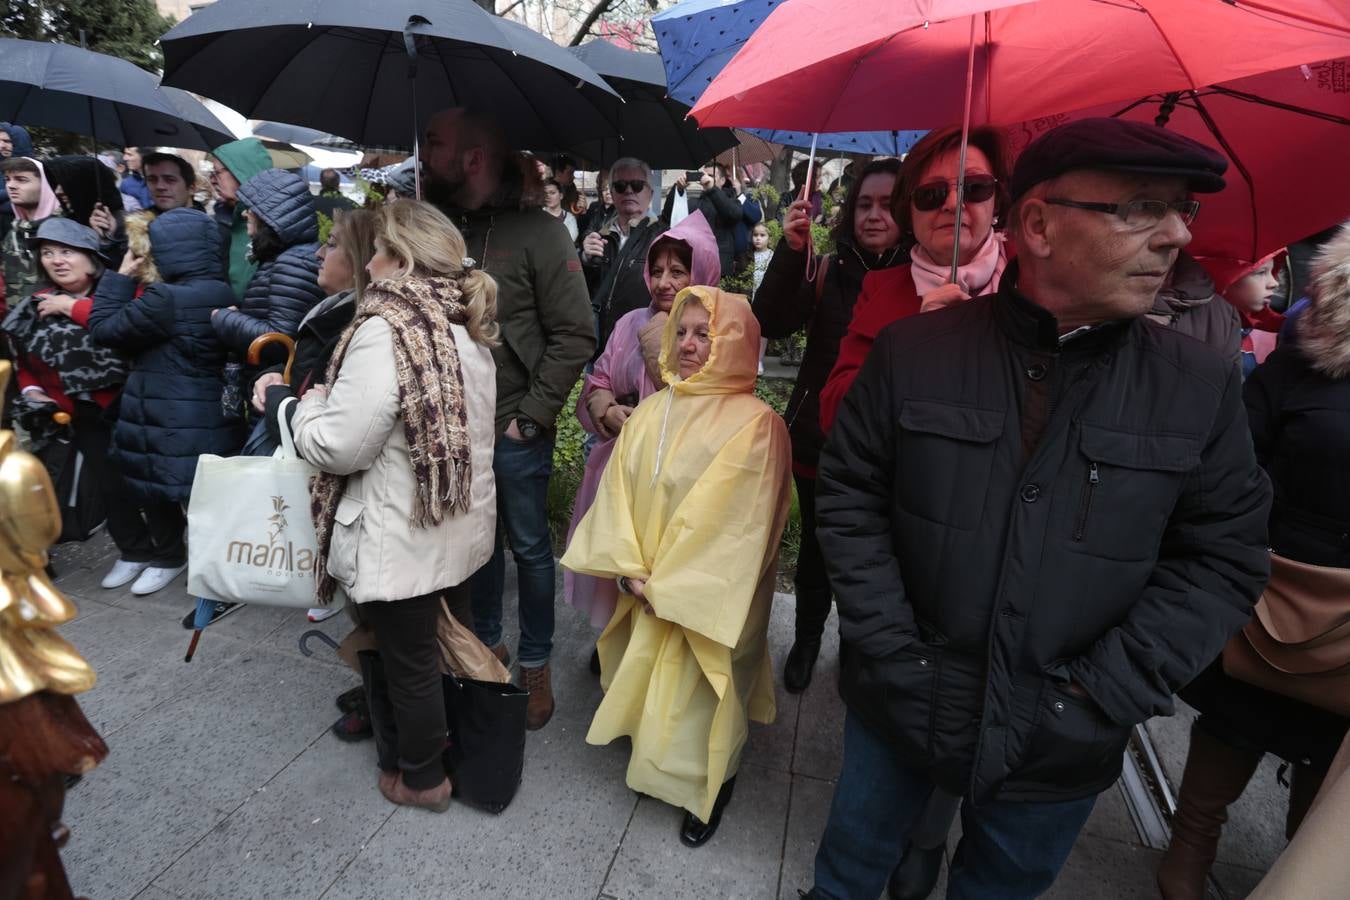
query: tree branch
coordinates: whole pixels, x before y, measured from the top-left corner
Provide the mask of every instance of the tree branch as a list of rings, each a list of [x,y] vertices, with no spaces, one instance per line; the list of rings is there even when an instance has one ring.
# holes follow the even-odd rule
[[[601,16],[605,14],[613,4],[615,0],[596,0],[595,4],[569,43],[569,46],[579,46]]]

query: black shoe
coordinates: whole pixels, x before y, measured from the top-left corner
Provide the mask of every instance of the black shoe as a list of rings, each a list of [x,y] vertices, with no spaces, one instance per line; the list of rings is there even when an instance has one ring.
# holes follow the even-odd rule
[[[946,848],[944,843],[930,849],[921,849],[911,844],[907,846],[900,862],[890,876],[887,887],[888,895],[892,900],[924,900],[931,894],[938,880]]]
[[[353,711],[366,706],[364,685],[359,685],[338,695],[335,702],[338,709],[345,713]]]
[[[240,608],[242,604],[219,601],[215,601],[210,618],[206,624],[210,625]],[[187,630],[193,630],[196,613],[196,606],[188,612],[181,622],[183,628]]]
[[[357,707],[346,713],[329,728],[339,740],[346,742],[357,742],[373,737],[373,726],[363,695]]]
[[[601,675],[601,666],[597,648],[592,651],[589,663],[590,672],[597,677]]]
[[[811,682],[814,668],[821,646],[821,637],[807,638],[799,636],[795,641],[788,655],[784,669],[784,687],[790,693],[796,694],[804,691]]]
[[[691,813],[686,813],[681,827],[680,836],[681,842],[690,847],[699,847],[712,838],[719,826],[723,811],[731,798],[734,789],[735,777],[723,783],[716,800],[709,821],[705,823]]]

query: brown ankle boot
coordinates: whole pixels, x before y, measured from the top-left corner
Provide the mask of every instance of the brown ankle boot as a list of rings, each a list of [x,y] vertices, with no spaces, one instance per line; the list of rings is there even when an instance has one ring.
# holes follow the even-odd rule
[[[550,719],[554,711],[554,702],[551,684],[550,666],[546,663],[538,667],[526,667],[522,665],[520,669],[521,685],[529,694],[526,721],[527,729],[531,731],[541,729]]]
[[[1198,727],[1193,727],[1176,813],[1172,822],[1172,838],[1157,871],[1157,883],[1164,900],[1207,900],[1206,880],[1216,857],[1218,840],[1227,816],[1227,808],[1241,796],[1264,754],[1236,748],[1210,735]]]
[[[385,776],[389,773],[382,774],[379,784],[381,792],[386,799],[395,804],[422,808],[434,812],[445,812],[451,803],[452,785],[448,778],[443,779],[441,783],[433,787],[419,790],[411,788],[404,783],[401,771],[390,786]]]

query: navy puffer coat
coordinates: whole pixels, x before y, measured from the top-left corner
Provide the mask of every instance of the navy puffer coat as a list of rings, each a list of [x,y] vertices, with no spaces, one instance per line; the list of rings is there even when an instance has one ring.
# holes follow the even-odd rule
[[[285,248],[274,259],[262,260],[236,310],[223,309],[213,320],[216,333],[228,349],[242,356],[254,338],[275,331],[294,337],[305,314],[326,296],[318,285],[317,220],[309,188],[300,177],[279,169],[268,169],[247,180],[238,190],[238,199],[277,234]]]
[[[123,389],[113,441],[113,458],[133,493],[150,502],[182,502],[188,499],[199,454],[229,455],[237,451],[245,438],[239,424],[227,421],[221,412],[222,368],[227,353],[211,329],[211,310],[232,302],[233,293],[220,276],[218,228],[204,212],[184,207],[163,213],[148,226],[153,259],[164,281],[149,285],[138,299],[136,281],[111,271],[99,280],[88,328],[96,342],[132,354],[132,370]]]

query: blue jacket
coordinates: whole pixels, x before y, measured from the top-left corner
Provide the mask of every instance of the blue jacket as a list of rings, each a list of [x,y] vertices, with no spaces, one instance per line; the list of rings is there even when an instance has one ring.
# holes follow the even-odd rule
[[[213,320],[216,333],[229,350],[242,356],[254,339],[265,333],[276,332],[294,336],[304,315],[326,295],[318,285],[317,220],[308,186],[299,176],[279,169],[268,169],[250,178],[238,189],[238,201],[244,204],[279,236],[285,249],[273,259],[261,261],[236,310],[222,310]]]
[[[106,273],[99,282],[88,327],[96,342],[133,354],[132,369],[122,394],[113,441],[113,457],[132,492],[149,502],[186,502],[200,453],[227,455],[237,452],[244,439],[241,424],[224,419],[221,402],[225,348],[217,341],[211,325],[211,310],[233,303],[233,293],[220,276],[219,238],[215,224],[201,211],[184,208],[164,212],[148,226],[153,259],[164,281],[148,285],[141,297],[135,298],[136,282],[115,272]]]

